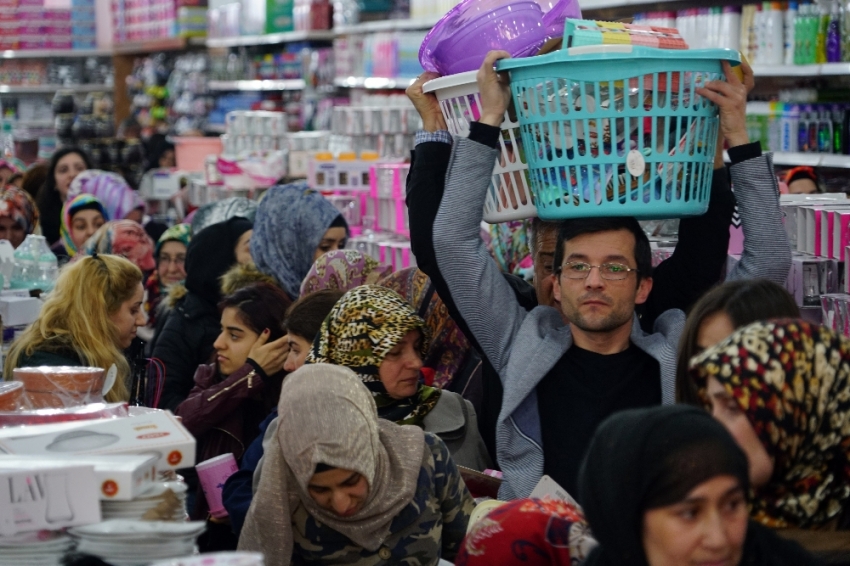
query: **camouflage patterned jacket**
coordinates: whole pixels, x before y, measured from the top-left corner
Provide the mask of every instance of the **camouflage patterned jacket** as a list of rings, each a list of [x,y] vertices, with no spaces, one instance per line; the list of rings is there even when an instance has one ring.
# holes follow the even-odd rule
[[[413,566],[435,566],[441,557],[452,562],[464,537],[474,502],[442,440],[430,433],[425,433],[426,446],[416,492],[411,502],[396,516],[391,525],[391,533],[379,550],[373,552],[356,545],[345,536],[315,520],[302,505],[293,511],[293,566],[302,566],[326,564],[368,566],[398,565]]]

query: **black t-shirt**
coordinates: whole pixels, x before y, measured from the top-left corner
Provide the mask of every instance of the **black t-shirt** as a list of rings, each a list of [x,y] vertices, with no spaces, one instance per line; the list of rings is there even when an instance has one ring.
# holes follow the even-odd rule
[[[632,343],[625,351],[610,355],[602,355],[572,346],[536,387],[540,418],[544,457],[544,472],[575,497],[577,493],[578,471],[585,452],[597,427],[609,416],[621,410],[659,405],[661,401],[660,367],[657,361]]]

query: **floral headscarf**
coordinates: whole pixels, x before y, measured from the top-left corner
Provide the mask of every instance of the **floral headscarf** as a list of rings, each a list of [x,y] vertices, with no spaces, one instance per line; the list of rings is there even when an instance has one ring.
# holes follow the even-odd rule
[[[22,173],[26,171],[27,167],[25,163],[21,160],[17,158],[12,157],[8,158],[0,158],[0,169],[7,168],[11,171],[13,175]]]
[[[177,224],[167,229],[162,235],[161,235],[156,244],[154,252],[154,256],[158,262],[158,260],[160,251],[164,243],[171,241],[177,241],[183,243],[188,249],[192,234],[192,229],[190,225],[186,224]]]
[[[82,248],[81,253],[88,256],[95,253],[102,254],[109,254],[122,256],[137,265],[143,272],[153,270],[156,266],[153,256],[153,242],[140,224],[131,220],[118,220],[109,222],[103,226],[93,235],[89,239]]]
[[[420,385],[418,391],[410,398],[396,400],[389,396],[379,377],[379,367],[387,355],[404,337],[411,330],[420,329],[422,333],[422,356],[427,352],[429,337],[423,321],[405,300],[396,293],[386,288],[372,285],[364,285],[347,292],[335,305],[323,324],[306,359],[306,363],[327,363],[347,367],[354,371],[366,385],[373,395],[381,417],[402,424],[413,424],[421,426],[424,418],[436,405],[441,393],[439,389]]]
[[[443,389],[449,385],[467,358],[472,346],[449,314],[448,309],[439,296],[427,275],[415,267],[401,270],[380,281],[379,285],[393,290],[403,297],[423,319],[431,337],[431,343],[423,359],[424,366],[435,370],[434,386]]]
[[[347,291],[357,286],[375,284],[381,279],[392,273],[392,266],[382,265],[378,261],[355,250],[336,250],[322,255],[313,265],[301,285],[301,297],[317,291],[326,289]]]
[[[821,526],[841,515],[850,495],[850,340],[827,329],[801,321],[775,321],[749,325],[691,361],[691,374],[704,401],[708,405],[706,390],[708,377],[716,378],[740,405],[768,453],[775,460],[774,471],[769,483],[755,490],[752,506],[753,519],[772,528],[796,527],[805,528]]]
[[[489,250],[502,272],[519,276],[530,282],[533,278],[533,260],[529,246],[530,220],[521,220],[489,225],[490,239]]]
[[[455,566],[489,566],[495,564],[503,566],[570,566],[584,560],[597,543],[592,537],[581,509],[566,501],[548,499],[519,499],[504,504],[492,510],[471,527],[455,560]]]
[[[88,194],[81,194],[66,201],[62,209],[60,229],[60,236],[68,256],[73,258],[77,254],[78,250],[76,245],[73,241],[71,234],[71,230],[73,217],[77,212],[83,209],[95,209],[99,211],[103,217],[104,221],[108,221],[110,217],[98,198]]]
[[[103,205],[110,219],[117,220],[123,219],[135,209],[144,209],[145,204],[141,198],[120,175],[100,170],[85,170],[75,177],[70,186],[68,196],[69,200],[76,196],[84,193],[95,196]]]
[[[6,190],[0,191],[0,217],[7,217],[12,219],[24,230],[25,234],[32,234],[38,225],[39,214],[37,206],[30,195],[27,192],[10,185]]]

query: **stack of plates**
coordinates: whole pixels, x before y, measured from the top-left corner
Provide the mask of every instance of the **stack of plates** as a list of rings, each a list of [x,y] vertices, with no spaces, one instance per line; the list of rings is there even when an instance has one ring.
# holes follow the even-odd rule
[[[150,566],[264,566],[263,554],[259,553],[243,552],[222,552],[218,553],[212,553],[189,557],[171,559],[153,564]]]
[[[159,560],[189,555],[195,552],[196,539],[205,529],[205,522],[182,523],[161,521],[108,520],[100,523],[69,529],[70,534],[78,539],[77,552],[94,555],[115,566],[144,566]]]
[[[9,537],[0,537],[0,564],[20,566],[61,566],[64,555],[72,549],[74,542],[72,538],[64,534],[56,532],[41,531],[21,534]]]
[[[182,482],[158,482],[152,488],[135,499],[128,501],[113,501],[109,500],[101,502],[102,516],[104,520],[117,519],[138,519],[180,521],[186,521],[186,499],[187,485]],[[144,517],[150,510],[151,512],[148,517]]]

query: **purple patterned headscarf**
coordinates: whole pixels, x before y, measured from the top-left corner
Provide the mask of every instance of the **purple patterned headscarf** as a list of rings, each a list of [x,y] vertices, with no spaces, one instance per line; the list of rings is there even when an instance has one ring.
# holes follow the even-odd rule
[[[392,273],[392,267],[381,264],[376,260],[356,250],[335,250],[322,255],[313,265],[301,285],[301,297],[322,290],[329,289],[346,291],[362,285],[372,285]]]
[[[73,180],[69,189],[67,200],[70,200],[82,193],[93,195],[102,203],[108,214],[110,219],[117,220],[123,219],[134,210],[144,209],[145,203],[137,193],[127,183],[120,175],[100,170],[88,170],[81,173]]]

